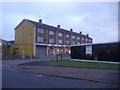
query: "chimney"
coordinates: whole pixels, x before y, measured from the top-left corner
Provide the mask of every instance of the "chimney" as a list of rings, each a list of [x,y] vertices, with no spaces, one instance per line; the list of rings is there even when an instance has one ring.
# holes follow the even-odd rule
[[[39,19],[39,23],[41,24],[42,23],[42,19]]]
[[[87,37],[89,37],[89,34],[87,34]]]
[[[82,33],[83,32],[80,32],[80,36]]]
[[[57,28],[60,28],[60,25],[57,25]]]
[[[70,29],[71,32],[73,32],[73,29]]]

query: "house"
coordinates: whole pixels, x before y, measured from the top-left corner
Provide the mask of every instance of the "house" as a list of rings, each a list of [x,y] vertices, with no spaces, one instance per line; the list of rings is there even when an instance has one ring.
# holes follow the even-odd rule
[[[67,30],[60,28],[60,25],[59,25],[56,27],[49,25],[43,23],[41,18],[40,20],[39,18],[39,22],[34,21],[26,19],[23,19],[15,28],[15,43],[14,50],[14,54],[26,56],[32,56],[40,58],[38,57],[43,57],[49,55],[55,55],[59,53],[66,54],[70,54],[70,49],[71,45],[76,45],[84,43],[92,43],[92,39],[93,38],[89,37],[89,34],[85,35],[83,35],[81,31],[80,33],[73,32],[73,29]]]
[[[12,52],[14,45],[14,41],[9,41],[1,39],[0,40],[0,55],[8,55],[12,54]]]

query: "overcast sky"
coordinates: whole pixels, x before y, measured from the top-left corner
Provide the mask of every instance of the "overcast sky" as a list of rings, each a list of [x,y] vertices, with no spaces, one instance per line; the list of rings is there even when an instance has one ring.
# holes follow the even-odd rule
[[[14,33],[14,29],[25,17],[25,19],[29,19],[35,21],[39,21],[37,20],[42,19],[43,23],[55,26],[59,25],[57,24],[61,25],[61,28],[69,30],[70,30],[72,27],[74,32],[78,32],[79,34],[80,30],[84,35],[89,34],[89,36],[93,38],[93,42],[96,43],[108,42],[117,41],[118,39],[118,6],[117,2],[75,2],[48,2],[44,2],[34,3],[26,2],[20,3],[16,2],[5,2],[3,3],[2,4],[2,39],[9,40],[14,40],[15,35]]]

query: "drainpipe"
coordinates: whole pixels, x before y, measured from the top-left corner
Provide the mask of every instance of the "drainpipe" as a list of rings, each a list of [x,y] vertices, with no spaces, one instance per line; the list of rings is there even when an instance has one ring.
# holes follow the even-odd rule
[[[25,55],[24,48],[24,28],[23,26],[22,37],[22,59],[25,59]]]

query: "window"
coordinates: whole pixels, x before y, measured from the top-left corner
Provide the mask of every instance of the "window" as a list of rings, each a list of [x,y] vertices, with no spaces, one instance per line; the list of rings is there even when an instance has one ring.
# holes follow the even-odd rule
[[[75,41],[73,41],[73,45],[75,45]]]
[[[0,47],[2,44],[2,42],[0,42]]]
[[[12,44],[10,43],[9,41],[8,45]]]
[[[81,42],[78,42],[78,46],[80,43]]]
[[[49,31],[49,35],[54,35],[54,31]]]
[[[91,38],[90,40],[89,38],[89,42],[92,42]]]
[[[80,37],[77,37],[78,40],[80,40]]]
[[[66,37],[69,38],[69,34],[67,34]]]
[[[59,31],[58,36],[62,36],[62,32],[61,34]]]
[[[58,44],[62,44],[62,40],[60,38],[58,42],[60,43]]]
[[[7,42],[3,42],[3,45],[7,45]]]
[[[82,41],[84,41],[84,38],[82,36]]]
[[[38,35],[37,40],[37,42],[43,42],[44,40],[44,38],[43,37],[39,37]]]
[[[75,39],[75,36],[73,36],[73,39]]]
[[[68,40],[66,40],[66,44],[70,44],[70,41]]]
[[[49,43],[54,43],[54,39],[49,38]]]
[[[41,28],[37,28],[37,32],[39,33],[43,33],[43,29]]]
[[[86,43],[82,41],[81,44],[85,44]]]
[[[87,37],[86,39],[86,43],[88,41]]]

